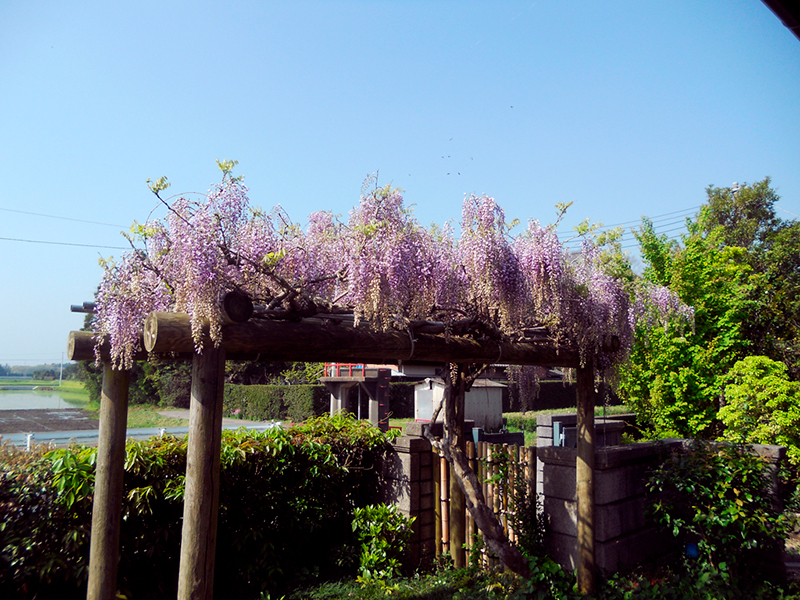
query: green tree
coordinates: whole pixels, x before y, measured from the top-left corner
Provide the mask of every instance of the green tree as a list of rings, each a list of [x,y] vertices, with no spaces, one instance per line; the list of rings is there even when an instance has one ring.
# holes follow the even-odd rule
[[[719,410],[719,416],[726,427],[724,439],[739,443],[778,444],[786,446],[789,461],[800,467],[800,382],[789,381],[786,365],[763,356],[749,356],[736,363],[725,377],[724,399],[726,404]]]
[[[718,414],[730,371],[737,362],[751,355],[762,355],[787,364],[789,379],[800,380],[800,222],[777,219],[773,206],[778,199],[767,177],[762,181],[733,188],[707,188],[708,199],[695,220],[687,222],[688,230],[679,243],[656,234],[651,222],[645,218],[637,235],[645,265],[644,278],[670,288],[695,309],[695,329],[691,332],[681,332],[674,328],[639,328],[630,361],[620,371],[620,393],[638,410],[646,425],[658,435],[717,437],[723,433]]]
[[[689,233],[683,237],[683,246],[676,245],[663,236],[657,236],[650,222],[645,220],[638,235],[647,266],[644,277],[674,290],[684,302],[695,308],[695,326],[692,332],[673,327],[639,327],[629,362],[620,371],[620,392],[627,402],[636,408],[643,422],[658,435],[701,436],[717,436],[720,428],[717,420],[722,378],[737,360],[745,356],[750,345],[742,330],[750,305],[748,298],[750,267],[742,248],[725,246],[722,226],[705,233],[702,213],[698,222],[689,223]]]
[[[765,243],[781,224],[774,211],[774,203],[780,198],[770,186],[770,177],[764,179],[751,185],[746,184],[720,188],[711,186],[706,189],[708,199],[703,224],[706,232],[722,226],[725,244],[729,246],[737,246],[749,249],[757,245]]]
[[[704,231],[708,231],[721,226],[724,243],[728,246],[738,246],[747,249],[747,259],[753,270],[751,278],[750,298],[753,303],[753,309],[744,324],[743,333],[752,343],[753,352],[787,363],[791,378],[800,381],[800,293],[800,222],[780,220],[773,206],[780,198],[770,186],[769,177],[761,181],[732,188],[707,188],[708,200],[703,222]]]
[[[757,307],[745,325],[745,333],[752,341],[756,352],[787,364],[789,377],[795,381],[800,381],[800,221],[783,223],[769,234],[753,254],[753,269],[751,298]]]

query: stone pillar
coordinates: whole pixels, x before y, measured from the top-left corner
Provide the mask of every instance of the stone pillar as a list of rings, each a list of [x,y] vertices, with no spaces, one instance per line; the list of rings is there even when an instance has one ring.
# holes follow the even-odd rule
[[[428,440],[422,437],[407,435],[396,439],[384,463],[382,471],[382,501],[388,504],[395,504],[405,516],[415,518],[412,528],[414,533],[409,547],[411,565],[415,567],[433,559],[435,555],[435,522],[434,515],[435,503],[433,477],[434,473],[432,448]]]

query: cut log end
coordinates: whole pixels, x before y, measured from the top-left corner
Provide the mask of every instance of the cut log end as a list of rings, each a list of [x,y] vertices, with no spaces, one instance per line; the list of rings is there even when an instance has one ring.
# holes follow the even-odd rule
[[[235,323],[243,323],[248,321],[252,316],[254,311],[254,307],[250,298],[245,294],[238,292],[230,292],[225,295],[222,303],[223,317]]]

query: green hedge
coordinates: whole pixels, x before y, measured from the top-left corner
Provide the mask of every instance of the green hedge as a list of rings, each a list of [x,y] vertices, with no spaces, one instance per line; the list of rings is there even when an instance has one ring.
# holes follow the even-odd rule
[[[260,421],[273,420],[299,422],[307,420],[308,418],[325,414],[329,411],[330,395],[324,386],[318,385],[244,385],[226,384],[223,405],[226,416],[237,416],[244,419]]]
[[[224,411],[226,416],[259,421],[276,420],[281,421],[302,422],[311,417],[327,414],[330,408],[330,394],[323,385],[249,385],[225,384]],[[390,410],[392,418],[414,418],[414,383],[391,383],[390,388]],[[350,391],[352,401],[356,400],[358,387],[354,386]]]
[[[243,430],[224,432],[222,441],[218,533],[214,597],[255,598],[265,591],[279,595],[321,579],[355,576],[360,553],[352,529],[353,510],[376,502],[379,489],[376,466],[387,447],[387,436],[365,422],[345,415],[309,420],[305,425],[261,433]],[[6,445],[0,447],[0,597],[9,600],[41,598],[85,598],[96,449],[77,446],[49,451],[44,445],[29,454]],[[139,599],[176,597],[186,461],[186,438],[165,437],[127,444],[126,452],[118,588],[126,597]]]
[[[390,418],[414,418],[414,389],[415,383],[398,383],[390,383]]]

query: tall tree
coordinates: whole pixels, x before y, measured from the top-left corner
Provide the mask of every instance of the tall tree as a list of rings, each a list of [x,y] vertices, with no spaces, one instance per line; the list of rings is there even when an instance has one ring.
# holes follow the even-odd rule
[[[798,339],[800,264],[800,224],[783,222],[775,216],[773,205],[778,198],[767,179],[752,185],[744,184],[735,189],[708,187],[708,200],[694,220],[687,223],[688,230],[679,243],[655,234],[652,223],[645,218],[637,235],[645,265],[644,277],[674,290],[684,302],[695,308],[695,328],[692,332],[657,328],[639,328],[629,363],[621,371],[620,387],[623,396],[636,408],[656,433],[713,437],[723,432],[718,412],[724,399],[725,378],[734,364],[747,356],[763,354],[786,363],[792,369],[797,369],[800,346]]]
[[[780,198],[770,186],[770,177],[752,184],[735,184],[729,188],[709,186],[706,190],[708,200],[705,207],[705,213],[702,219],[702,226],[707,233],[719,227],[723,230],[724,243],[729,246],[736,246],[749,249],[754,246],[765,242],[781,224],[781,220],[775,215],[774,205]]]
[[[782,223],[766,235],[764,240],[752,254],[753,274],[751,278],[752,286],[750,298],[755,309],[745,324],[745,333],[752,342],[755,351],[787,365],[790,378],[800,382],[800,221]]]

